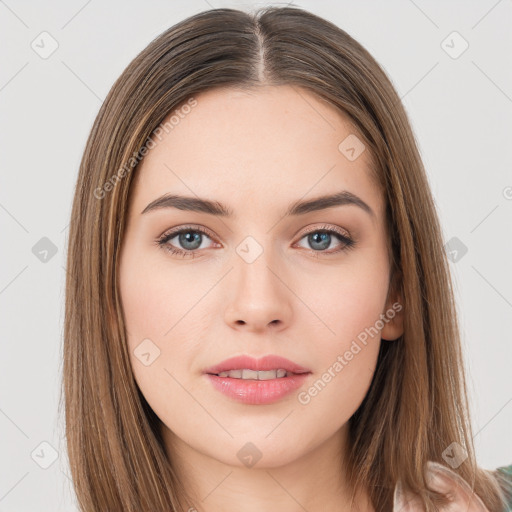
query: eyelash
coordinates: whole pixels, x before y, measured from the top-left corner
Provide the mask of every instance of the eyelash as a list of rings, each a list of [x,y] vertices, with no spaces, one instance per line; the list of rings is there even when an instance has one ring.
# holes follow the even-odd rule
[[[212,238],[207,230],[199,226],[186,226],[178,230],[165,233],[155,241],[156,245],[164,250],[169,252],[174,255],[182,257],[188,257],[190,254],[194,259],[194,253],[198,251],[198,249],[192,250],[183,250],[175,248],[167,243],[170,240],[183,233],[198,232]],[[324,254],[331,255],[346,251],[354,247],[356,242],[339,231],[327,225],[309,231],[303,234],[300,240],[308,235],[315,233],[323,233],[334,234],[344,245],[340,248],[330,252],[309,250],[320,258],[320,254]]]

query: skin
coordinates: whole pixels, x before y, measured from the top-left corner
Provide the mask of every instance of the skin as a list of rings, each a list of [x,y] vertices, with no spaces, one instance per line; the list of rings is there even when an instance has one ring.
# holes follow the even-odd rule
[[[134,179],[120,261],[120,288],[133,372],[142,393],[161,421],[166,448],[194,501],[183,505],[211,512],[233,510],[248,512],[265,510],[296,511],[300,505],[310,512],[330,510],[373,511],[365,494],[358,496],[352,509],[342,462],[346,449],[348,421],[366,396],[374,373],[380,344],[397,338],[404,332],[401,312],[391,319],[324,388],[305,405],[298,402],[297,394],[311,387],[364,330],[372,326],[400,297],[387,297],[390,273],[384,217],[385,203],[381,193],[369,177],[370,156],[367,150],[351,162],[337,149],[341,141],[356,130],[339,111],[306,90],[288,86],[267,86],[247,91],[224,89],[204,92],[196,97],[198,104],[147,153]],[[244,354],[258,358],[271,353],[284,356],[312,371],[303,387],[272,405],[249,405],[236,402],[215,390],[202,370],[230,357]],[[236,213],[233,219],[170,208],[140,214],[147,205],[166,192],[220,201]],[[285,219],[282,214],[292,202],[346,189],[364,200],[375,213],[375,219],[355,205],[340,206]],[[208,229],[193,257],[175,256],[154,244],[161,235],[183,225]],[[351,249],[333,253],[345,245],[334,235],[322,250],[305,235],[326,225],[338,229],[358,242]],[[160,355],[147,367],[134,354],[134,349],[147,337],[160,349]],[[250,264],[235,251],[247,236],[253,236],[264,252]],[[261,453],[260,461],[248,468],[236,455],[250,441]],[[176,236],[166,243],[184,251],[193,245]]]

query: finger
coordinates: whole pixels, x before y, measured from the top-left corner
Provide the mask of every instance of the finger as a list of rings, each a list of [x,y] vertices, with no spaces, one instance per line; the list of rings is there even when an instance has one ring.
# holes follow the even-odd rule
[[[471,488],[468,483],[453,471],[448,468],[437,463],[429,461],[427,464],[428,468],[427,477],[428,484],[431,489],[442,493],[446,495],[450,502],[446,507],[440,510],[448,512],[456,512],[460,511],[469,512],[490,512],[475,492]]]
[[[393,502],[393,512],[424,512],[424,508],[423,504],[418,495],[415,494],[408,490],[406,490],[399,480],[395,488]]]

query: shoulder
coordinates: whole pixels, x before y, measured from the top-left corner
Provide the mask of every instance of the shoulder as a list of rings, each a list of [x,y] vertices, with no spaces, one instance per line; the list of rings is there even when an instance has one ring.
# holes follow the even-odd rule
[[[500,475],[502,482],[500,482],[503,491],[505,492],[507,500],[507,507],[506,512],[512,511],[512,463],[511,465],[498,467],[495,472],[495,473]]]
[[[464,480],[451,469],[436,462],[428,461],[427,466],[427,479],[429,482],[429,487],[441,493],[449,495],[450,501],[450,510],[456,511],[473,512],[489,512],[481,500],[479,496],[474,493],[468,483]],[[416,495],[413,494],[408,490],[402,487],[400,480],[395,487],[393,506],[393,512],[397,511],[408,512],[423,512],[424,508]],[[507,501],[507,506],[503,512],[512,512],[512,463],[511,465],[499,467],[493,472],[498,479]]]
[[[511,464],[507,466],[498,467],[497,470],[498,471],[505,474],[506,477],[510,480],[512,480],[512,464]]]

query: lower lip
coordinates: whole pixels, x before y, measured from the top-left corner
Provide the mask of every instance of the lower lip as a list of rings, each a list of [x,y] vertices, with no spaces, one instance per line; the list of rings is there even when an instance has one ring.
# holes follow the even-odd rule
[[[309,373],[297,374],[287,377],[265,380],[248,380],[225,377],[220,377],[216,375],[206,374],[214,388],[230,398],[245,404],[258,405],[274,403],[296,390],[302,386]]]

